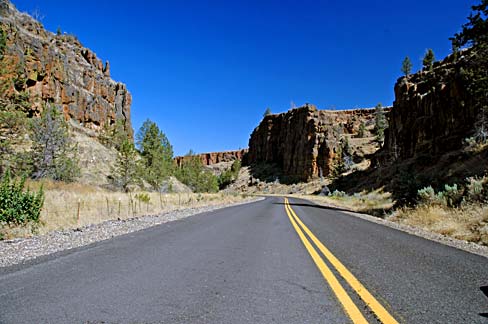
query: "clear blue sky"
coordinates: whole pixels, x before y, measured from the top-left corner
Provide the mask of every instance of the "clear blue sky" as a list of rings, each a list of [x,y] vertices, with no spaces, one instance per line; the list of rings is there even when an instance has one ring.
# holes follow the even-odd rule
[[[117,81],[125,82],[133,96],[132,119],[135,131],[147,117],[156,122],[173,144],[176,155],[184,154],[190,149],[199,152],[230,150],[247,147],[250,132],[258,125],[267,106],[274,112],[288,111],[291,100],[297,105],[312,103],[323,109],[342,109],[374,106],[379,102],[389,106],[394,100],[393,85],[400,74],[401,63],[406,54],[413,60],[415,70],[420,68],[422,58],[427,48],[432,48],[439,59],[450,53],[449,37],[459,30],[470,12],[470,6],[479,2],[474,0],[445,0],[377,1],[373,0],[283,1],[167,1],[145,0],[141,1],[75,0],[68,1],[48,0],[12,0],[20,10],[31,13],[36,9],[44,17],[42,21],[47,29],[54,32],[58,26],[64,31],[74,34],[101,59],[110,61],[112,77]]]

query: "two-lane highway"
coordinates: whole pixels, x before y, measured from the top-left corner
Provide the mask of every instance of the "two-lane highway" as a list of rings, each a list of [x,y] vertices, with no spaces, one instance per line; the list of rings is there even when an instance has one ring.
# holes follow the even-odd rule
[[[487,323],[488,303],[479,288],[488,284],[488,259],[448,247],[302,200],[277,198],[268,198],[263,201],[224,209],[165,224],[57,255],[21,268],[0,270],[0,323],[302,323],[345,323],[378,322],[377,318],[387,323]]]

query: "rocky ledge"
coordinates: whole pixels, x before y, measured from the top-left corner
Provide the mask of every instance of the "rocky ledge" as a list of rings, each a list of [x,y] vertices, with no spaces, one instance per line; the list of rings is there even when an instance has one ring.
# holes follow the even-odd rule
[[[122,120],[127,130],[131,135],[132,131],[130,116],[131,96],[124,84],[111,79],[109,61],[103,64],[93,51],[83,46],[75,36],[60,32],[55,34],[44,29],[42,24],[27,14],[19,12],[9,0],[0,0],[0,27],[7,37],[6,42],[7,47],[3,60],[7,70],[7,74],[14,76],[14,83],[9,91],[28,94],[31,105],[31,115],[38,115],[46,103],[53,104],[62,108],[66,118],[71,118],[85,127],[96,130],[105,125],[114,124],[116,120]]]

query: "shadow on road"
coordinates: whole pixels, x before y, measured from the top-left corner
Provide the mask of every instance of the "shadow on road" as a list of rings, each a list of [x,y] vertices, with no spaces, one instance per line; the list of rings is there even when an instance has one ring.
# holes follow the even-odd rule
[[[480,287],[480,289],[487,298],[488,296],[488,286],[484,286]],[[488,318],[488,313],[479,313],[479,315],[483,317]]]
[[[289,205],[291,206],[308,207],[320,209],[330,210],[346,212],[351,212],[351,210],[343,209],[336,207],[319,205],[303,203],[291,203],[290,201]],[[274,203],[272,204],[279,205],[286,205],[283,203]]]

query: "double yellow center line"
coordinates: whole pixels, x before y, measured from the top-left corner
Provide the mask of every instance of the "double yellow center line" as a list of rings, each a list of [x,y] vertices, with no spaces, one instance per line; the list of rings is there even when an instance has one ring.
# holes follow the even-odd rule
[[[300,219],[293,210],[290,205],[288,198],[285,198],[285,210],[289,218],[292,225],[296,231],[302,242],[325,279],[351,319],[353,323],[369,323],[342,286],[334,274],[311,243],[311,240],[330,264],[334,267],[339,274],[372,311],[381,322],[387,324],[398,323],[389,313],[345,266],[326,248]]]

